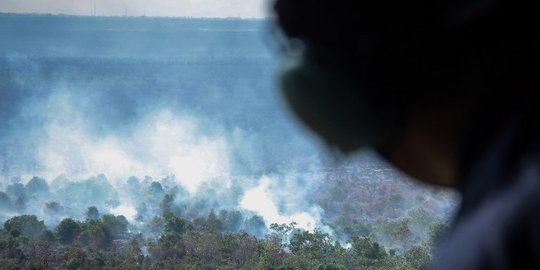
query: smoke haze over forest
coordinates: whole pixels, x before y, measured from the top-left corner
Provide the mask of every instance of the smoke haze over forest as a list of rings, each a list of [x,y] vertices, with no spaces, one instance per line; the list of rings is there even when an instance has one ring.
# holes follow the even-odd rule
[[[448,220],[456,200],[452,194],[420,186],[393,169],[369,152],[346,158],[336,156],[296,122],[282,102],[274,79],[279,67],[272,41],[271,22],[263,20],[244,20],[86,17],[0,14],[0,157],[1,173],[0,190],[5,192],[5,206],[0,206],[0,222],[18,214],[35,214],[51,228],[67,217],[84,220],[87,207],[96,206],[100,212],[126,216],[135,231],[150,232],[147,223],[165,210],[193,219],[223,210],[241,212],[245,219],[230,226],[231,230],[243,229],[262,238],[271,223],[286,224],[297,221],[297,227],[312,230],[317,227],[341,239],[351,233],[334,224],[378,224],[380,217],[396,219],[428,212],[430,222],[435,219]],[[372,229],[373,235],[386,240],[382,230]],[[415,243],[423,232],[413,230]]]
[[[103,173],[114,183],[120,183],[130,176],[164,178],[171,175],[190,192],[194,193],[202,183],[213,181],[225,182],[228,187],[240,181],[244,189],[254,185],[266,174],[285,174],[295,182],[295,171],[317,169],[321,164],[321,153],[295,127],[281,106],[271,78],[275,65],[267,49],[262,43],[265,27],[264,22],[163,20],[155,20],[142,26],[142,20],[100,19],[97,24],[88,23],[88,19],[75,19],[59,17],[48,21],[48,31],[36,33],[33,25],[16,29],[3,22],[4,33],[14,31],[21,37],[17,39],[4,39],[3,67],[7,86],[3,91],[2,122],[2,161],[4,165],[4,186],[15,176],[21,176],[25,182],[35,175],[51,180],[61,175],[71,180],[84,179]],[[74,20],[74,25],[64,27],[61,20]],[[132,26],[136,31],[116,32]],[[20,17],[5,16],[4,20],[15,20]],[[51,41],[50,35],[62,35]],[[225,48],[221,42],[231,43]],[[71,34],[82,30],[84,34]],[[87,44],[92,39],[96,44]]]

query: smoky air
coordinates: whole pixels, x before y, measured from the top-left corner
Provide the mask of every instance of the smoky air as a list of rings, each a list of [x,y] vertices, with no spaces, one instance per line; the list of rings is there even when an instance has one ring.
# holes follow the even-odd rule
[[[364,152],[347,158],[337,157],[295,121],[283,104],[275,79],[279,66],[272,42],[272,22],[267,20],[92,17],[0,14],[0,222],[4,225],[0,238],[2,242],[29,240],[25,245],[36,245],[48,241],[57,247],[54,252],[63,253],[70,247],[93,247],[106,257],[124,243],[123,251],[136,243],[141,265],[151,266],[166,258],[183,263],[201,260],[209,263],[210,268],[225,264],[235,268],[252,269],[263,260],[264,248],[249,247],[276,244],[280,255],[271,258],[271,264],[277,266],[295,262],[312,266],[322,265],[337,255],[331,252],[354,252],[361,244],[378,245],[373,260],[400,260],[415,268],[411,255],[418,254],[429,256],[431,232],[446,225],[457,202],[456,194],[419,185],[393,169],[371,152]],[[240,240],[243,259],[223,260],[215,259],[230,251],[222,249],[201,255],[191,245],[218,245],[226,235]],[[38,261],[35,253],[21,244],[1,251],[3,261],[23,265]],[[301,261],[300,255],[316,251],[302,241],[319,241],[327,250],[310,261]],[[162,245],[182,243],[183,251],[176,257],[165,257]],[[10,251],[21,250],[25,259],[15,260]],[[49,267],[67,267],[68,261],[54,261]],[[360,266],[365,254],[354,253]]]

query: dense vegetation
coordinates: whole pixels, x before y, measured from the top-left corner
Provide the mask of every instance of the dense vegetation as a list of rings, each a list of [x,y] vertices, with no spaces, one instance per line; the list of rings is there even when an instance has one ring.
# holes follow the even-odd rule
[[[4,211],[24,213],[29,205],[35,208],[38,203],[43,204],[43,214],[51,222],[59,220],[54,226],[47,226],[33,214],[20,214],[7,219],[0,233],[0,264],[3,269],[424,269],[428,266],[434,242],[447,226],[424,209],[409,210],[409,214],[394,218],[381,218],[369,223],[338,221],[310,231],[295,227],[296,223],[267,225],[261,217],[243,210],[212,209],[208,202],[191,204],[176,199],[182,193],[180,186],[167,186],[167,179],[160,181],[140,181],[133,177],[128,180],[123,191],[142,197],[135,219],[131,223],[125,216],[108,213],[112,199],[117,192],[103,175],[93,179],[79,182],[67,182],[54,181],[51,187],[43,178],[33,177],[26,185],[12,182],[0,196],[2,200],[0,206]],[[52,198],[59,198],[67,189],[71,195],[82,195],[83,191],[103,195],[99,206],[104,214],[95,206],[89,206],[80,216],[80,220],[65,216],[74,216],[67,209],[78,204],[46,200]],[[388,243],[393,243],[394,249],[376,240],[381,238]]]
[[[0,239],[0,263],[3,269],[329,269],[424,269],[428,266],[430,258],[430,246],[426,244],[413,247],[403,254],[398,254],[393,250],[388,250],[368,237],[354,236],[344,245],[333,241],[328,234],[318,230],[311,232],[294,228],[294,224],[284,225],[272,224],[272,232],[259,239],[243,231],[237,232],[229,232],[223,229],[224,220],[220,219],[212,211],[205,220],[191,221],[167,212],[156,218],[156,222],[161,223],[163,230],[158,238],[146,238],[141,234],[129,234],[129,224],[124,217],[107,214],[96,219],[92,217],[89,209],[88,218],[82,222],[66,218],[52,230],[48,230],[34,215],[24,215],[14,217],[5,222]],[[441,229],[433,226],[432,237],[436,236]]]

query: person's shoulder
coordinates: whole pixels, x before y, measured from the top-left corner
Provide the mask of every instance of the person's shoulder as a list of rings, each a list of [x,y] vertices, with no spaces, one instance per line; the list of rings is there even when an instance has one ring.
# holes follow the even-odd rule
[[[525,157],[512,176],[511,184],[505,188],[491,194],[474,210],[459,219],[447,236],[437,255],[435,262],[435,269],[540,269],[540,155],[536,153]]]

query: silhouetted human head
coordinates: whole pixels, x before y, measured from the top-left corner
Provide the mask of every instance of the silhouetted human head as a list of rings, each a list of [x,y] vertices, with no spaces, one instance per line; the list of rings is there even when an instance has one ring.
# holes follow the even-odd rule
[[[506,117],[527,104],[534,89],[539,86],[536,66],[539,61],[539,1],[483,1],[327,1],[277,0],[274,7],[278,23],[288,40],[301,40],[304,48],[294,64],[282,74],[282,85],[286,99],[300,119],[324,138],[327,143],[347,152],[372,146],[401,168],[422,180],[443,185],[454,185],[462,153],[462,146],[471,138],[498,128]],[[425,173],[420,168],[425,165],[439,172]]]

